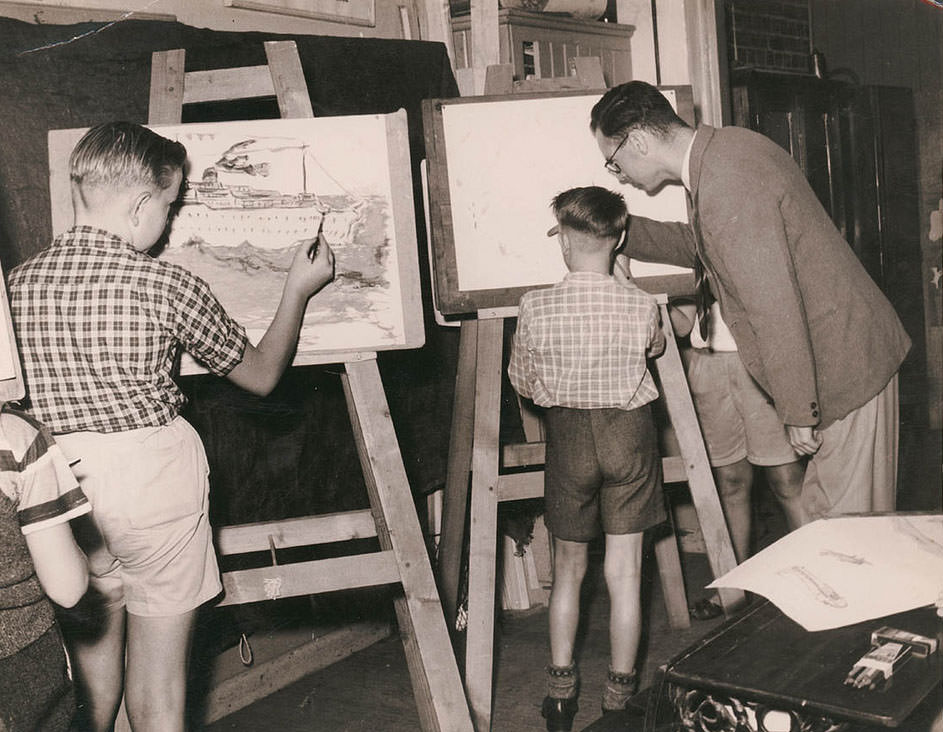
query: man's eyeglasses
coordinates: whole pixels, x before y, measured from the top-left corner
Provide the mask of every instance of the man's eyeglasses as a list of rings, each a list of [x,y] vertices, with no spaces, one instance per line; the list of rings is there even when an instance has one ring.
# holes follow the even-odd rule
[[[605,169],[614,176],[618,176],[622,174],[622,170],[618,163],[614,162],[614,158],[625,144],[628,137],[628,133],[626,133],[620,142],[605,161],[604,164]]]

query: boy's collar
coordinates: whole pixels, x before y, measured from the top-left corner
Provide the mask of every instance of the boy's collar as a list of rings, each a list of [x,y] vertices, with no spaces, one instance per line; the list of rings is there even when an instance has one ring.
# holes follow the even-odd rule
[[[65,237],[71,239],[95,239],[104,244],[113,244],[116,246],[129,247],[133,248],[131,244],[124,238],[105,229],[88,225],[75,225],[66,232]]]

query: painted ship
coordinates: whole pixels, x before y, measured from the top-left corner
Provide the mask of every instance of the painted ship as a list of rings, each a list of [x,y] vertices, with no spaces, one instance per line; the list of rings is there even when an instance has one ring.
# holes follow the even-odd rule
[[[194,242],[222,247],[238,247],[246,244],[263,249],[282,249],[315,235],[324,219],[323,233],[332,246],[352,243],[362,207],[326,172],[312,181],[306,145],[302,141],[277,138],[261,138],[241,141],[227,149],[212,165],[204,168],[200,180],[189,180],[170,234],[170,247],[183,246]],[[244,179],[277,179],[279,189],[247,184]]]

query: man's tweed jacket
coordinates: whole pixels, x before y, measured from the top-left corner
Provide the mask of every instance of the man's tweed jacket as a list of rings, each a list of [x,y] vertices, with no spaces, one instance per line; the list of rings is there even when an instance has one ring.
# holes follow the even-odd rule
[[[875,284],[822,207],[798,166],[784,150],[762,135],[740,127],[714,128],[704,125],[697,129],[690,156],[691,193],[701,240],[700,253],[725,320],[733,334],[745,367],[772,399],[785,425],[825,427],[869,401],[889,383],[910,348],[910,341],[889,301]],[[642,217],[631,217],[625,253],[636,259],[692,266],[696,248],[694,230],[689,224],[656,222]]]

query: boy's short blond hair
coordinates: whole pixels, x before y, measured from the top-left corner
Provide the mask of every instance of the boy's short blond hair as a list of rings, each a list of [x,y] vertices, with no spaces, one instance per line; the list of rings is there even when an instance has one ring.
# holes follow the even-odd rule
[[[559,226],[565,227],[601,239],[609,240],[621,238],[626,226],[628,213],[624,199],[621,194],[599,186],[589,186],[569,189],[555,196],[551,205]]]
[[[85,133],[73,150],[70,157],[70,180],[81,188],[116,188],[144,186],[155,189],[166,189],[172,184],[174,173],[185,169],[187,154],[185,147],[181,143],[170,140],[138,124],[127,122],[110,122],[95,126]]]

